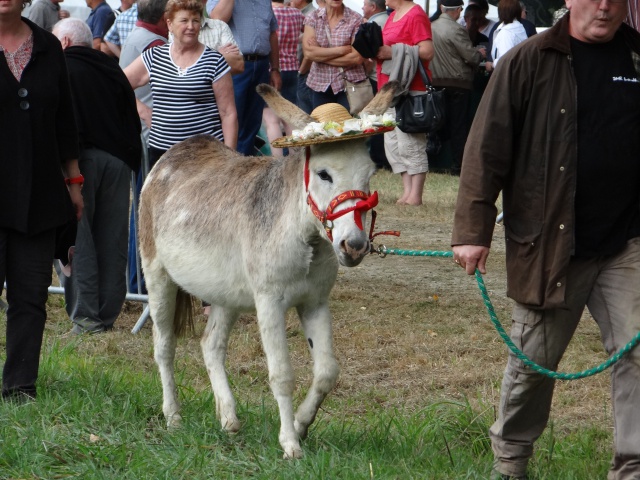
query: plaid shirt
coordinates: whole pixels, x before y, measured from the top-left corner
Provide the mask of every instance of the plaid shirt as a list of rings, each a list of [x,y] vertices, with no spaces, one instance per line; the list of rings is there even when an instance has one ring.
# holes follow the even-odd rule
[[[117,16],[113,24],[103,39],[118,46],[123,45],[128,35],[134,27],[138,16],[138,6],[135,2],[130,8]]]
[[[328,21],[325,8],[318,9],[305,18],[305,24],[314,29],[317,42],[322,47],[350,45],[362,21],[362,16],[344,5],[343,17],[338,23],[334,30],[330,33],[331,39],[327,37]],[[307,80],[307,84],[313,91],[324,92],[330,85],[334,95],[345,89],[344,77],[354,83],[359,83],[367,78],[364,67],[360,65],[345,67],[343,72],[337,67],[325,63],[313,62]]]
[[[297,56],[297,50],[300,34],[303,30],[304,16],[298,8],[290,7],[276,7],[273,10],[278,23],[278,30],[277,30],[279,46],[279,66],[282,71],[296,71],[300,68]]]
[[[217,50],[223,45],[230,43],[237,46],[237,43],[233,36],[229,27],[226,23],[221,20],[207,18],[203,20],[201,29],[199,33],[199,41],[210,48]]]

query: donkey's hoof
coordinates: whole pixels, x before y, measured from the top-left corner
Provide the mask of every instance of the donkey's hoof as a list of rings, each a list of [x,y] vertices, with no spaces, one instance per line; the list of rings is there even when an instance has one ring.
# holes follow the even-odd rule
[[[221,423],[222,429],[229,434],[236,434],[240,430],[241,424],[237,418],[229,418],[223,417],[220,419]]]
[[[292,446],[284,447],[284,452],[283,459],[287,460],[292,459],[299,459],[303,457],[303,452],[299,445],[294,445]]]
[[[182,427],[182,418],[180,414],[176,413],[167,417],[167,428],[170,430],[178,429]]]

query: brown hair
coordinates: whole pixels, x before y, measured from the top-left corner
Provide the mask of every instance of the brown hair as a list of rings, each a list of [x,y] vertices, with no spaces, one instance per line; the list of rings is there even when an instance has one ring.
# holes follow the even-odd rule
[[[199,0],[168,0],[165,11],[165,18],[172,21],[174,17],[178,11],[186,10],[193,13],[197,13],[202,19],[203,9],[203,3]]]
[[[499,0],[498,7],[498,12],[499,20],[506,24],[512,23],[515,20],[521,17],[521,8],[519,0]]]

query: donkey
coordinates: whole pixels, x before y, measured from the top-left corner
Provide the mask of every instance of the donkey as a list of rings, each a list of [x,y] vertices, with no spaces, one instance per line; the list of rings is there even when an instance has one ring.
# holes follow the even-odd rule
[[[324,143],[292,151],[292,155],[280,158],[244,157],[207,136],[197,136],[173,146],[152,169],[142,189],[139,211],[140,248],[153,324],[154,356],[159,368],[163,389],[163,411],[169,428],[182,424],[173,373],[177,337],[193,327],[193,295],[213,305],[200,343],[215,397],[217,418],[226,432],[235,433],[240,429],[235,403],[224,368],[230,331],[241,312],[255,311],[268,366],[270,386],[279,408],[281,424],[279,438],[285,458],[301,458],[300,439],[305,438],[323,400],[336,384],[339,368],[333,352],[332,321],[328,305],[329,294],[336,280],[339,264],[349,267],[358,265],[370,250],[365,217],[375,193],[369,197],[369,181],[375,170],[363,138]],[[290,307],[296,308],[311,352],[314,378],[308,394],[294,415],[292,400],[295,380],[289,357],[285,328],[285,314]],[[315,120],[263,83],[257,90],[277,115],[295,128],[301,128]],[[380,115],[388,108],[398,84],[393,82],[381,90],[362,112]],[[349,212],[329,221],[319,213],[334,209],[329,203],[342,193],[358,191],[360,198],[348,198],[338,208]]]

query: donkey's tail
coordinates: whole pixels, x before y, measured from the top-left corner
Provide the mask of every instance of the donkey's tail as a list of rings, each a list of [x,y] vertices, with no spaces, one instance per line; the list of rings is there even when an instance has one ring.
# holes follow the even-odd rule
[[[178,337],[184,336],[187,332],[192,333],[194,332],[194,297],[189,294],[182,289],[178,289],[176,300],[176,306],[174,318],[174,334]]]

